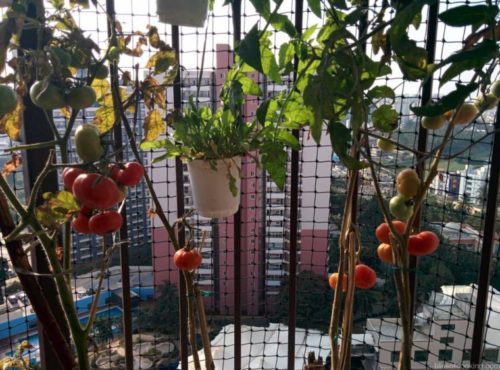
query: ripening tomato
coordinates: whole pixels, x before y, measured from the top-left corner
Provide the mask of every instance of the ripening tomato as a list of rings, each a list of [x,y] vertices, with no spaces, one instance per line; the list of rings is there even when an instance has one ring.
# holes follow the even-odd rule
[[[382,242],[377,249],[377,254],[380,259],[384,262],[388,264],[394,264],[394,260],[392,248],[390,244],[383,243]]]
[[[396,218],[402,220],[407,220],[413,215],[414,209],[414,205],[413,200],[402,195],[398,194],[392,198],[389,203],[389,208],[392,215]]]
[[[439,240],[438,236],[434,233],[430,231],[423,231],[415,235],[411,235],[408,244],[408,254],[415,256],[425,256],[434,253],[437,249],[439,245]]]
[[[405,169],[399,173],[396,179],[396,185],[398,193],[408,198],[414,197],[417,193],[419,189],[421,183],[418,175],[415,170],[409,169]]]
[[[389,242],[390,244],[390,229],[388,224],[387,223],[383,223],[378,226],[375,232],[376,238],[377,238],[379,242],[388,244]],[[398,220],[392,221],[393,226],[399,234],[403,234],[404,233],[406,228],[406,224],[405,223]]]
[[[337,286],[338,278],[339,274],[336,272],[331,274],[328,280],[328,282],[331,288],[335,290]],[[345,292],[347,291],[348,279],[347,275],[344,272],[342,280],[342,291]]]
[[[121,196],[118,187],[114,181],[108,177],[95,173],[85,173],[78,176],[75,180],[72,188],[73,194],[81,204],[93,209],[109,209],[119,202]]]
[[[116,211],[113,210],[109,211],[105,211],[101,213],[96,214],[89,219],[89,228],[92,233],[99,235],[104,235],[108,233],[112,233],[118,231],[122,225],[123,221],[121,214]]]
[[[77,231],[84,234],[88,234],[91,233],[89,226],[89,218],[85,213],[81,212],[79,212],[77,216],[72,222],[72,227]]]
[[[181,248],[175,252],[173,257],[174,263],[176,267],[182,270],[188,271],[192,271],[199,267],[202,261],[202,257],[198,249],[194,248],[193,249]]]
[[[119,172],[117,176],[116,181],[121,184],[128,186],[135,186],[139,184],[144,174],[144,169],[142,165],[137,162],[129,162],[124,165],[124,169]]]
[[[355,268],[354,275],[355,287],[362,289],[370,289],[375,285],[376,281],[376,273],[373,269],[368,266],[364,264],[358,264]]]
[[[119,175],[122,170],[118,164],[113,163],[108,165],[108,176],[114,180],[116,182]]]
[[[75,180],[80,174],[85,173],[82,169],[74,167],[67,167],[63,169],[62,173],[62,177],[63,183],[65,190],[70,191],[72,191],[73,184]]]

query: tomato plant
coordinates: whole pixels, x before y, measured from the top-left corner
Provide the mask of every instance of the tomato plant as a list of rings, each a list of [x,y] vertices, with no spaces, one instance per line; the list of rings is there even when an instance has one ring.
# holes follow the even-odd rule
[[[335,290],[337,287],[339,274],[337,272],[330,274],[328,281],[330,287]],[[348,278],[346,274],[343,274],[342,283],[342,291],[345,292],[347,291],[348,282]]]
[[[138,185],[144,175],[144,169],[142,165],[137,162],[129,162],[125,164],[123,169],[119,171],[116,175],[116,181],[121,184],[128,186],[133,186]]]
[[[99,235],[104,235],[108,233],[112,233],[118,231],[122,225],[123,219],[120,213],[116,211],[113,210],[109,211],[105,211],[97,214],[93,216],[89,219],[89,230],[93,233]]]
[[[198,249],[194,248],[190,249],[184,247],[176,251],[173,257],[173,260],[176,267],[182,270],[188,271],[192,271],[196,269],[200,266],[202,261],[202,257]]]
[[[111,178],[95,173],[85,173],[78,176],[74,181],[72,190],[75,197],[81,204],[93,209],[109,209],[118,203],[121,197],[120,191],[117,185]]]
[[[354,280],[356,288],[365,289],[370,289],[375,285],[376,281],[376,273],[373,269],[368,266],[364,264],[357,264],[354,271]]]
[[[391,198],[389,205],[390,211],[393,216],[400,220],[406,221],[411,217],[414,211],[414,207],[413,202],[411,199],[399,194]]]
[[[66,105],[66,101],[64,95],[63,90],[57,86],[51,83],[46,83],[42,81],[36,81],[32,86],[30,90],[30,97],[33,103],[41,108],[46,110],[50,110],[64,107]]]
[[[388,244],[389,242],[390,244],[390,229],[387,223],[381,223],[377,228],[375,232],[376,238],[377,238],[379,242]],[[405,223],[398,220],[393,220],[392,223],[393,227],[396,229],[399,234],[403,234],[404,233],[406,228],[406,224]]]
[[[90,107],[96,102],[96,95],[95,91],[92,87],[88,86],[80,86],[74,88],[70,90],[66,98],[68,104],[71,108],[76,109],[82,109]]]

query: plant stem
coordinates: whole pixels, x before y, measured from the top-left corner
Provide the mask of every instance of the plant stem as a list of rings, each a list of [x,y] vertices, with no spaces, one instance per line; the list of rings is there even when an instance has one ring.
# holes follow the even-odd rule
[[[205,356],[205,366],[207,370],[215,370],[215,366],[212,355],[211,350],[211,345],[207,328],[207,324],[206,319],[202,295],[201,297],[200,291],[197,285],[194,287],[196,298],[196,306],[202,339],[204,352]]]
[[[196,325],[194,312],[195,302],[195,293],[193,284],[192,273],[184,271],[183,275],[186,283],[188,294],[188,302],[187,302],[189,322],[189,332],[191,349],[194,362],[195,370],[201,370],[201,367],[198,352],[196,341]]]

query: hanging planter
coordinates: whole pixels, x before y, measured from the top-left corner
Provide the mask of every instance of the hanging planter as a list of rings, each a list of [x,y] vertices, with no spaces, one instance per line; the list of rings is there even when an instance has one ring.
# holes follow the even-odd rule
[[[157,0],[157,13],[159,16],[159,22],[168,23],[173,25],[195,27],[202,27],[207,17],[208,0]]]
[[[209,218],[219,218],[231,216],[237,212],[240,202],[240,180],[241,158],[239,155],[231,158],[215,160],[216,161],[199,160],[195,160],[188,162],[188,168],[194,205],[200,215]],[[232,177],[235,184],[235,188],[232,193],[230,183]]]

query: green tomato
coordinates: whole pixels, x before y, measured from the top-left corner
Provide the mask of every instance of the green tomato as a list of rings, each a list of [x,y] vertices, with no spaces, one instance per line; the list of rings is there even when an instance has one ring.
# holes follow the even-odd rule
[[[494,95],[497,99],[500,99],[500,80],[496,81],[490,86],[490,93]]]
[[[13,111],[16,108],[17,104],[17,98],[16,94],[12,88],[6,85],[0,85],[0,116],[2,116]]]
[[[112,61],[116,61],[118,63],[120,59],[121,50],[117,46],[113,46],[109,49],[108,56],[108,60]]]
[[[92,87],[88,86],[82,86],[80,87],[76,87],[70,90],[69,94],[67,96],[67,103],[74,109],[82,109],[87,108],[93,105],[96,101],[96,95],[95,91]]]
[[[66,105],[66,101],[62,89],[52,84],[51,83],[47,84],[42,81],[36,81],[30,89],[30,97],[34,105],[46,110],[51,110],[64,107]]]
[[[440,128],[444,126],[446,122],[446,118],[442,115],[439,116],[425,117],[422,118],[421,123],[424,128],[431,130],[435,130]]]
[[[413,202],[410,198],[405,197],[402,195],[397,195],[390,199],[389,208],[392,215],[396,218],[402,221],[407,221],[412,215],[414,211],[414,207]]]
[[[392,152],[396,149],[396,145],[391,142],[391,141],[384,139],[377,139],[377,143],[376,141],[377,146],[381,151],[386,152]]]
[[[474,103],[478,109],[483,109],[483,108],[487,110],[496,108],[499,100],[494,94],[490,93],[479,97]]]
[[[100,159],[104,154],[104,149],[101,144],[100,134],[98,129],[96,125],[90,124],[83,124],[78,127],[75,133],[75,145],[77,154],[83,162],[94,162]]]
[[[71,63],[72,58],[70,54],[61,48],[56,47],[52,47],[51,50],[52,54],[56,56],[59,61],[60,65],[63,67],[68,67]]]
[[[92,64],[89,69],[90,73],[94,75],[95,79],[105,79],[108,77],[109,73],[109,69],[106,65],[102,64]]]

